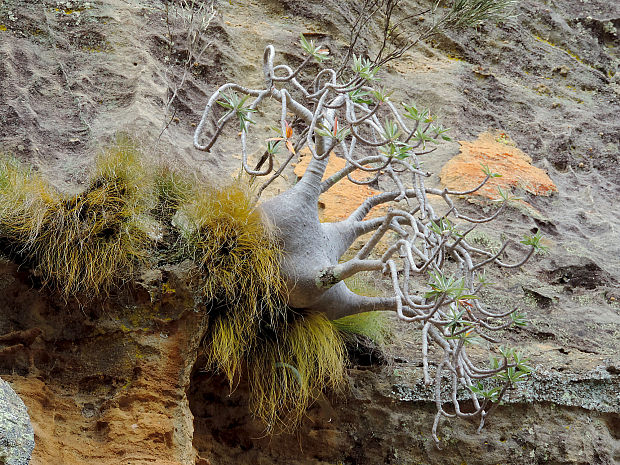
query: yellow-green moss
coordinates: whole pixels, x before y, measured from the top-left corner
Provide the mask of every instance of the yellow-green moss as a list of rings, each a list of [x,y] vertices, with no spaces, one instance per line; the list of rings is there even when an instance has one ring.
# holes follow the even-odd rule
[[[145,257],[148,223],[145,214],[149,207],[150,188],[140,161],[137,147],[127,138],[120,137],[114,145],[101,154],[88,187],[84,192],[70,197],[62,196],[35,172],[22,166],[13,159],[4,157],[0,164],[0,235],[10,242],[14,250],[24,255],[45,283],[57,289],[66,296],[77,294],[96,296],[107,292],[119,279],[130,275],[136,263]]]
[[[343,386],[346,362],[345,339],[347,334],[362,334],[376,340],[383,327],[376,314],[358,316],[332,323],[322,314],[300,315],[286,305],[286,288],[280,273],[281,247],[266,225],[248,190],[238,184],[218,189],[207,187],[168,168],[157,168],[151,176],[141,162],[138,148],[131,140],[122,137],[99,157],[86,189],[75,196],[65,196],[55,190],[41,176],[9,157],[0,158],[0,236],[12,249],[25,257],[45,283],[67,296],[76,294],[94,296],[107,293],[114,285],[131,276],[132,270],[146,259],[152,246],[148,233],[153,221],[151,214],[175,231],[173,248],[178,257],[192,259],[196,264],[200,295],[209,313],[209,328],[204,341],[204,351],[209,368],[222,372],[233,386],[244,368],[249,378],[251,407],[254,414],[266,423],[268,431],[276,432],[292,428],[300,422],[309,405],[327,388],[337,390]],[[119,330],[128,333],[144,327],[157,313],[137,308],[128,310],[119,321]],[[161,295],[175,294],[176,290],[164,282]],[[136,360],[144,356],[137,352]]]
[[[370,272],[362,272],[348,278],[344,281],[348,288],[352,291],[359,295],[368,296],[372,297],[381,295],[381,291],[375,286],[376,281],[370,277]]]
[[[366,337],[375,343],[380,345],[385,343],[389,340],[391,333],[389,326],[389,319],[385,312],[366,312],[361,314],[350,315],[339,319],[332,322],[335,328],[340,331],[345,339],[360,336]]]
[[[578,62],[587,66],[595,70],[595,68],[587,63],[584,62],[582,58],[570,50],[560,46],[548,40],[546,40],[539,36],[533,35],[534,39],[538,41],[554,48],[563,52]]]
[[[254,415],[265,422],[269,432],[278,432],[293,428],[298,425],[310,404],[327,388],[337,391],[343,387],[345,376],[345,352],[343,340],[339,332],[323,314],[312,314],[304,316],[299,316],[279,331],[260,341],[248,357],[248,367],[250,387],[250,403]]]

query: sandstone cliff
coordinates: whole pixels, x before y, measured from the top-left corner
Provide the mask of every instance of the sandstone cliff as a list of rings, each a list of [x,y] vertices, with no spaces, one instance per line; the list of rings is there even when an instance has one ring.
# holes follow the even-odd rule
[[[419,348],[415,333],[393,319],[394,340],[386,349],[395,362],[387,366],[355,367],[350,370],[350,393],[316,403],[298,433],[269,438],[249,416],[243,380],[231,395],[223,379],[203,371],[199,355],[206,317],[193,298],[190,264],[184,263],[147,270],[121,294],[96,308],[65,301],[40,288],[29,272],[6,260],[0,263],[0,374],[24,400],[33,422],[36,444],[31,464],[336,464],[497,464],[612,464],[620,462],[620,222],[617,205],[620,198],[620,110],[619,51],[620,4],[599,0],[521,1],[516,21],[464,33],[447,33],[417,47],[385,69],[385,81],[402,98],[418,102],[441,114],[458,142],[446,144],[425,161],[425,168],[440,174],[432,182],[469,182],[457,155],[491,158],[517,152],[544,177],[545,194],[531,185],[516,185],[524,202],[511,208],[494,230],[482,230],[479,242],[497,241],[499,228],[519,235],[540,229],[547,239],[550,253],[516,274],[492,276],[500,284],[489,297],[498,307],[518,304],[527,310],[531,325],[507,336],[512,344],[522,347],[536,366],[535,376],[502,407],[479,435],[468,422],[442,423],[443,450],[437,450],[429,436],[434,406],[420,379]],[[183,69],[175,60],[184,58],[184,22],[165,10],[167,2],[154,0],[58,1],[5,0],[0,7],[0,148],[33,165],[62,190],[75,191],[84,181],[98,149],[122,129],[140,138],[149,157],[172,161],[212,177],[230,176],[238,169],[239,159],[221,144],[209,154],[194,151],[191,136],[210,91],[230,79],[252,84],[261,80],[260,59],[264,46],[270,42],[291,61],[299,61],[298,35],[306,32],[336,52],[345,46],[352,16],[349,2],[285,0],[222,2],[204,37],[210,44],[188,74],[167,116],[164,109]],[[486,198],[463,199],[463,208],[476,213],[489,208]],[[295,181],[291,171],[276,189]]]

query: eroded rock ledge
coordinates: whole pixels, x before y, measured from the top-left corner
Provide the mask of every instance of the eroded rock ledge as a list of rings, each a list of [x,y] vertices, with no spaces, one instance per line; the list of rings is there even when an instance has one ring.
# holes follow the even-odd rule
[[[31,417],[37,444],[30,464],[157,464],[328,463],[366,464],[385,463],[514,463],[613,464],[620,454],[619,411],[620,376],[613,365],[582,373],[553,373],[539,370],[524,388],[508,399],[511,405],[499,408],[481,434],[476,434],[476,425],[462,421],[441,424],[444,450],[436,450],[429,435],[434,409],[429,390],[423,386],[415,361],[380,368],[352,369],[349,393],[313,405],[299,432],[274,439],[264,436],[261,425],[251,419],[247,404],[247,386],[243,379],[231,394],[226,383],[216,375],[204,371],[197,360],[208,317],[199,299],[194,299],[191,264],[185,263],[147,272],[135,285],[97,305],[81,306],[76,302],[63,302],[43,289],[36,289],[28,273],[5,261],[0,266],[0,305],[7,315],[0,323],[0,373],[23,398]]]

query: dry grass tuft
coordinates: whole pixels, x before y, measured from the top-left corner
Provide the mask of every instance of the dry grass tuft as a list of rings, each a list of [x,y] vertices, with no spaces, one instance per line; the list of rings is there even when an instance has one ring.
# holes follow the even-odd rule
[[[0,161],[0,235],[11,244],[12,251],[22,252],[32,245],[47,222],[51,212],[60,202],[60,197],[48,183],[35,171],[20,164],[18,160],[9,156],[1,156]]]
[[[37,238],[35,251],[39,269],[44,277],[53,281],[64,294],[68,295],[87,290],[96,294],[108,292],[112,284],[121,277],[129,275],[136,263],[144,259],[148,238],[147,234],[148,222],[145,215],[150,203],[150,195],[148,179],[139,160],[139,150],[129,139],[121,139],[98,158],[95,172],[87,190],[63,202],[61,207],[54,211],[44,232]]]
[[[206,301],[212,301],[210,329],[206,351],[209,366],[223,372],[232,384],[243,362],[243,358],[252,345],[261,326],[274,325],[281,320],[286,308],[284,304],[285,287],[279,271],[281,250],[274,237],[266,227],[248,192],[236,185],[220,189],[200,190],[195,192],[191,201],[181,206],[180,211],[175,220],[180,229],[182,247],[185,255],[194,260],[202,274],[202,292]]]
[[[145,259],[149,245],[150,212],[175,227],[179,255],[194,260],[200,273],[202,296],[208,306],[210,321],[205,345],[208,367],[225,373],[232,388],[242,369],[247,368],[251,390],[251,406],[255,415],[266,423],[269,432],[278,432],[298,426],[310,404],[327,388],[337,390],[342,387],[345,376],[346,355],[343,332],[352,331],[352,323],[333,323],[321,314],[299,315],[286,305],[286,288],[280,273],[281,248],[261,217],[247,190],[235,184],[221,189],[208,189],[187,177],[168,168],[160,168],[150,177],[140,162],[138,147],[127,138],[120,139],[100,156],[88,187],[73,197],[62,196],[36,173],[8,157],[0,159],[0,237],[27,260],[45,282],[65,295],[97,296],[106,293],[123,278],[129,277],[136,264]]]
[[[282,295],[283,283],[279,275],[279,264],[281,252],[273,236],[265,226],[259,211],[255,207],[247,191],[237,186],[231,186],[217,190],[204,189],[195,193],[192,201],[181,208],[181,213],[183,217],[181,229],[185,251],[196,263],[204,273],[203,294],[208,299],[222,297],[232,303],[244,298],[244,295],[252,296],[250,304],[252,314],[257,314],[259,307],[258,295],[268,307],[276,308]]]
[[[175,170],[167,165],[161,165],[156,170],[154,176],[154,186],[156,198],[156,203],[155,212],[156,216],[164,222],[168,224],[176,212],[190,197],[197,189],[195,181],[183,173]]]
[[[250,384],[250,402],[254,415],[265,422],[269,432],[278,432],[292,428],[299,424],[308,407],[326,388],[339,389],[344,381],[345,353],[344,344],[339,332],[324,315],[302,316],[294,313],[285,303],[285,288],[279,269],[281,254],[279,245],[266,227],[247,190],[234,185],[218,190],[204,190],[194,193],[192,201],[181,206],[175,221],[180,228],[185,254],[193,259],[203,274],[202,291],[206,300],[211,301],[209,333],[204,341],[208,368],[219,370],[227,377],[232,388],[242,368],[247,367]]]
[[[127,138],[119,137],[115,143],[98,158],[96,168],[88,187],[83,193],[65,199],[32,171],[24,169],[11,160],[5,160],[0,167],[2,198],[0,202],[0,227],[2,235],[23,253],[36,269],[44,283],[58,290],[65,296],[79,294],[92,297],[107,293],[114,284],[131,273],[136,263],[144,258],[148,239],[147,231],[149,222],[145,215],[150,203],[150,187],[140,161],[138,147]]]
[[[327,388],[337,391],[344,387],[346,355],[343,341],[339,332],[323,314],[311,314],[306,316],[299,316],[279,331],[260,341],[249,356],[248,367],[250,387],[250,401],[252,410],[255,416],[265,422],[270,433],[290,430],[298,425],[310,404]]]

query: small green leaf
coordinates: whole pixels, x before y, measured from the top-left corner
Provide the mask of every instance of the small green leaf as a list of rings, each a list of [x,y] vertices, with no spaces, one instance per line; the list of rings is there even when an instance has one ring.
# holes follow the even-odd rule
[[[481,164],[480,165],[484,174],[489,177],[492,178],[502,177],[502,175],[497,173],[492,172],[488,166],[489,165]]]
[[[422,122],[427,120],[429,116],[429,109],[424,109],[420,110],[414,105],[408,105],[403,102],[402,104],[406,112],[404,116],[410,119],[417,121],[422,121]]]
[[[490,389],[486,389],[484,385],[480,381],[474,386],[470,387],[471,391],[479,396],[494,402],[498,401],[499,394],[501,391],[501,387],[497,386]]]
[[[277,154],[280,148],[279,143],[281,142],[280,140],[274,141],[273,140],[267,142],[267,151],[268,153],[273,155]]]
[[[526,327],[528,323],[525,317],[525,315],[519,312],[514,312],[510,314],[512,322],[515,326]]]
[[[448,277],[440,272],[432,271],[429,274],[431,278],[430,282],[428,283],[431,289],[425,293],[425,298],[432,299],[436,299],[441,296],[444,295],[458,301],[460,299],[472,299],[477,298],[475,295],[465,294],[466,290],[464,278]]]
[[[388,157],[403,160],[409,157],[412,149],[409,145],[399,141],[392,141],[384,145],[379,148],[379,151]]]
[[[505,191],[500,187],[498,185],[497,189],[500,199],[495,200],[501,202],[507,202],[516,200],[520,200],[520,198],[516,196],[513,195],[511,191]]]
[[[338,127],[335,134],[332,128],[327,127],[325,124],[321,123],[319,127],[315,128],[314,133],[319,136],[324,137],[334,138],[340,142],[344,140],[348,136],[352,133],[350,128],[342,128]]]
[[[383,90],[375,90],[370,93],[380,102],[386,102],[393,93],[393,91],[387,92]]]
[[[444,128],[442,125],[432,126],[432,131],[433,131],[436,137],[441,137],[443,140],[448,141],[452,141],[452,139],[448,136],[445,134],[451,129],[449,128]]]
[[[383,131],[382,136],[389,141],[393,141],[397,139],[400,134],[399,125],[395,122],[386,118],[383,127]]]
[[[315,46],[312,40],[308,41],[302,33],[300,36],[300,43],[303,50],[307,53],[315,58],[319,63],[329,59],[329,50],[320,46]]]
[[[532,246],[536,251],[543,252],[547,252],[548,248],[540,243],[542,238],[542,234],[538,230],[533,236],[525,235],[523,240],[520,241],[521,244]]]
[[[354,103],[371,105],[374,101],[370,97],[371,92],[359,89],[358,89],[348,93],[349,96]]]
[[[429,142],[435,144],[437,143],[435,139],[426,134],[421,128],[418,128],[414,134],[413,139],[413,140],[417,141],[421,143],[423,150],[426,146],[426,143]]]
[[[486,275],[486,270],[483,270],[482,273],[478,274],[477,278],[480,285],[485,286],[492,285],[496,283],[489,282]]]
[[[368,81],[377,81],[378,79],[376,76],[380,68],[379,66],[375,66],[370,60],[354,55],[353,56],[352,70],[357,74],[364,79]]]
[[[453,235],[457,237],[461,237],[463,235],[456,228],[456,226],[447,218],[441,218],[436,222],[431,220],[429,226],[433,232],[441,236],[448,234]]]
[[[228,115],[232,112],[236,114],[240,122],[240,130],[245,132],[248,123],[254,124],[255,122],[251,119],[249,115],[257,111],[256,109],[248,108],[244,107],[245,103],[248,99],[250,95],[245,95],[241,99],[235,91],[230,94],[222,94],[223,100],[218,100],[216,103],[230,111],[226,114]]]

